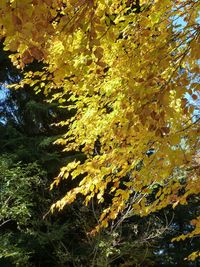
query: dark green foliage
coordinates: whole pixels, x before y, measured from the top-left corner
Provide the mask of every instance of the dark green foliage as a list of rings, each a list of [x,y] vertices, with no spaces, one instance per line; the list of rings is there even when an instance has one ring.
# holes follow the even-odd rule
[[[0,72],[0,83],[2,83],[9,80],[11,81],[19,76],[19,70],[18,70],[14,67],[13,66],[8,56],[9,56],[9,53],[3,50],[3,44],[4,43],[0,42],[0,67],[1,65]]]
[[[200,259],[198,259],[194,262],[189,262],[184,260],[188,255],[194,251],[198,250],[200,246],[200,239],[197,237],[190,240],[181,241],[177,242],[171,242],[171,239],[178,236],[182,233],[187,233],[192,231],[194,227],[189,222],[194,218],[200,215],[200,198],[195,196],[190,199],[188,206],[179,206],[173,211],[169,209],[165,211],[166,220],[170,223],[169,228],[161,237],[159,241],[157,249],[155,251],[156,256],[155,260],[158,262],[158,266],[171,267],[186,267],[190,266],[191,267],[195,267],[200,266]],[[162,211],[157,215],[161,217],[163,216]]]
[[[8,258],[17,266],[26,266],[29,258],[32,252],[25,246],[27,237],[32,235],[33,228],[33,224],[36,213],[42,213],[42,210],[38,211],[39,203],[45,200],[42,198],[46,182],[46,173],[40,169],[38,165],[34,163],[23,165],[19,163],[14,165],[12,164],[12,160],[5,156],[1,156],[0,161],[1,174],[0,177],[0,189],[1,187],[0,200],[1,204],[0,219],[1,234],[0,241],[0,258]]]

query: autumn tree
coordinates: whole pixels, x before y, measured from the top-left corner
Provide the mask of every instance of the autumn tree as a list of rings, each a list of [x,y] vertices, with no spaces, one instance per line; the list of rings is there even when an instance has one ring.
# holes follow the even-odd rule
[[[77,154],[71,153],[62,153],[54,147],[52,143],[61,133],[66,131],[65,127],[59,128],[53,127],[52,123],[70,116],[70,112],[58,108],[56,103],[46,103],[43,92],[34,95],[33,88],[27,85],[17,90],[7,89],[4,85],[13,83],[23,78],[23,72],[15,68],[8,59],[9,52],[5,52],[0,47],[0,62],[1,66],[0,75],[0,121],[0,166],[1,170],[0,179],[0,266],[64,266],[76,265],[109,267],[123,264],[144,264],[150,267],[154,262],[154,247],[149,245],[159,237],[165,225],[165,221],[159,220],[155,214],[144,218],[135,217],[124,221],[119,217],[111,229],[105,229],[94,236],[88,237],[87,232],[96,224],[96,219],[102,211],[102,206],[91,203],[86,209],[80,199],[60,213],[47,213],[52,199],[60,198],[66,190],[65,182],[52,194],[49,190],[49,185],[61,166],[68,161],[83,157],[82,153]],[[41,68],[41,63],[35,62],[26,67],[32,70]]]
[[[59,122],[60,127],[68,125],[68,131],[56,143],[64,145],[64,151],[82,151],[88,158],[84,161],[74,161],[63,167],[52,185],[57,184],[63,179],[77,179],[77,184],[59,201],[51,207],[60,209],[73,202],[79,194],[84,196],[86,205],[93,198],[97,198],[99,202],[104,202],[105,193],[109,193],[111,199],[100,216],[100,223],[95,229],[108,226],[110,220],[114,220],[130,203],[134,213],[143,216],[163,208],[170,204],[174,208],[180,204],[187,204],[189,196],[196,195],[200,193],[199,178],[198,132],[198,112],[194,113],[194,108],[189,99],[198,100],[199,74],[198,58],[199,28],[198,15],[200,4],[195,0],[152,0],[130,1],[62,0],[14,0],[10,1],[2,0],[0,4],[0,34],[4,41],[4,49],[12,52],[11,59],[14,65],[22,69],[34,60],[42,62],[45,66],[41,71],[27,71],[25,78],[16,88],[27,83],[34,87],[36,92],[42,90],[51,101],[58,101],[60,106],[74,111],[75,115],[68,120]],[[192,221],[196,227],[188,236],[195,236],[200,234],[200,221],[198,217]],[[179,170],[185,174],[184,181],[176,177]],[[197,251],[189,258],[193,259],[199,255]],[[154,152],[149,157],[149,151]],[[187,238],[183,235],[179,239]]]

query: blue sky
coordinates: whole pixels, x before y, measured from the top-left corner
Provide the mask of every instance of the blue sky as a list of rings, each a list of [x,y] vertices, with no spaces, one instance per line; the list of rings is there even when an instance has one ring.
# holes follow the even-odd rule
[[[6,89],[4,85],[5,84],[0,83],[0,100],[4,99],[6,95]]]

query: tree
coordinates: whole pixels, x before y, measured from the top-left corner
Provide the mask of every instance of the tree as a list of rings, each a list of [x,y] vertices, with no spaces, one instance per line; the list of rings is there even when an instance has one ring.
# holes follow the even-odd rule
[[[59,125],[68,125],[68,132],[56,142],[65,146],[64,151],[82,151],[88,159],[81,161],[74,161],[63,167],[53,184],[58,184],[63,179],[78,179],[72,189],[52,207],[62,209],[65,205],[73,202],[79,194],[84,196],[86,205],[93,198],[97,197],[99,202],[103,202],[105,197],[109,193],[110,199],[100,217],[100,223],[95,230],[108,226],[110,220],[115,220],[118,214],[126,208],[127,203],[131,203],[134,214],[146,215],[169,205],[186,204],[189,196],[200,193],[199,180],[198,131],[199,116],[194,114],[194,108],[186,96],[188,93],[193,100],[198,100],[198,82],[199,72],[198,59],[199,25],[198,21],[199,1],[175,0],[130,1],[126,0],[108,1],[40,0],[7,1],[3,0],[0,5],[0,15],[1,35],[4,40],[4,49],[12,51],[11,59],[14,65],[21,69],[35,60],[43,62],[45,66],[41,71],[28,71],[18,87],[29,84],[38,92],[42,90],[53,101],[58,101],[61,106],[74,111],[75,115],[68,120],[61,121]],[[198,217],[194,222],[196,228],[189,236],[200,235],[200,222]],[[177,171],[183,172],[187,178],[183,181],[177,178]],[[197,251],[191,259],[199,255]]]
[[[125,223],[123,228],[121,217],[111,229],[107,229],[94,237],[88,238],[87,232],[95,225],[96,219],[102,208],[93,204],[85,210],[80,201],[61,213],[50,215],[47,210],[53,198],[58,198],[63,194],[62,189],[55,194],[50,195],[48,188],[50,182],[60,166],[73,158],[80,156],[56,152],[51,142],[59,134],[66,129],[59,129],[51,126],[52,122],[67,115],[64,109],[60,110],[55,103],[45,103],[43,93],[34,94],[32,88],[27,87],[16,90],[1,89],[5,93],[0,102],[0,144],[1,148],[0,159],[1,172],[0,179],[1,188],[0,197],[0,227],[1,231],[0,246],[0,265],[5,266],[64,266],[117,266],[128,263],[137,265],[142,261],[147,267],[154,262],[153,248],[149,247],[150,242],[157,237],[151,234],[155,227],[154,222],[149,230],[148,218],[137,221],[137,219]],[[23,73],[15,69],[8,60],[9,53],[0,52],[5,60],[1,70],[1,82],[9,84],[23,77]],[[39,68],[38,63],[29,65],[28,69]],[[142,224],[139,230],[137,224]],[[156,230],[160,228],[156,225]],[[135,227],[138,229],[136,234]]]

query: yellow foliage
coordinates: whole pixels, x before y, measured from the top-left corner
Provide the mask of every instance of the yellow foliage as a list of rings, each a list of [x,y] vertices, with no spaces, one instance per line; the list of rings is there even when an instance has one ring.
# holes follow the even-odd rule
[[[46,65],[42,72],[28,73],[16,88],[27,83],[34,87],[39,84],[39,90],[43,90],[46,95],[51,94],[51,101],[57,101],[64,107],[77,110],[75,116],[67,121],[60,122],[60,126],[69,124],[69,131],[56,142],[62,144],[65,151],[82,150],[87,157],[85,163],[73,162],[62,168],[60,174],[53,183],[57,185],[61,179],[74,179],[81,174],[85,175],[81,182],[52,207],[60,209],[73,202],[78,194],[84,195],[86,204],[95,196],[102,203],[104,194],[109,191],[113,198],[111,205],[107,207],[100,218],[100,227],[108,227],[110,219],[114,219],[125,207],[127,203],[132,203],[134,212],[141,215],[146,215],[169,205],[187,204],[187,196],[200,193],[199,162],[194,162],[198,149],[198,120],[194,116],[194,110],[185,93],[189,93],[194,101],[198,101],[199,53],[199,29],[198,12],[200,4],[196,1],[149,0],[141,1],[137,8],[132,8],[132,1],[84,0],[79,1],[67,0],[0,0],[0,37],[4,39],[4,49],[12,51],[11,59],[14,65],[22,69],[34,60],[41,61]],[[185,194],[179,195],[182,186],[175,170],[181,170],[185,176]],[[162,188],[157,192],[155,200],[151,202],[147,201],[149,195],[153,193],[158,185]],[[190,236],[199,233],[199,217],[195,230]],[[184,21],[179,29],[176,22],[180,19]],[[70,94],[70,106],[65,100]],[[100,147],[97,152],[96,145],[97,139]],[[194,254],[189,258],[193,259],[198,254]],[[153,155],[147,155],[152,149]],[[62,94],[59,88],[63,88]]]

